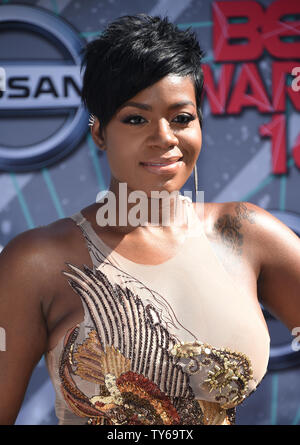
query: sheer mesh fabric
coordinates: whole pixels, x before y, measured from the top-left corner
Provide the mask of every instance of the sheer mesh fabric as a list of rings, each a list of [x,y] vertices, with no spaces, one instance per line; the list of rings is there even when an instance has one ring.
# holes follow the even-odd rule
[[[93,269],[66,262],[65,276],[74,291],[80,295],[85,315],[82,322],[70,330],[46,356],[46,362],[56,393],[56,413],[60,424],[233,424],[235,408],[242,403],[256,388],[266,373],[269,355],[269,334],[258,303],[249,295],[239,289],[214,252],[190,200],[179,195],[179,203],[187,214],[188,228],[187,235],[177,254],[162,264],[154,265],[137,264],[122,256],[105,244],[80,212],[71,216],[83,233],[93,264]]]

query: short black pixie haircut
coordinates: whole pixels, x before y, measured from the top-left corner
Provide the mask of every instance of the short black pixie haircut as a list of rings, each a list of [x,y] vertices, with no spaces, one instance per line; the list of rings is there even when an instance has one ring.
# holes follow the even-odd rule
[[[107,125],[120,106],[144,89],[152,85],[170,73],[182,76],[190,76],[194,84],[198,118],[202,127],[201,99],[203,86],[203,74],[201,66],[201,59],[203,55],[195,34],[189,29],[181,30],[175,25],[169,22],[167,17],[162,18],[158,16],[153,17],[145,14],[139,14],[131,16],[123,16],[110,23],[103,33],[98,38],[87,44],[84,53],[82,66],[85,70],[83,78],[82,99],[88,110],[98,118],[102,129]]]

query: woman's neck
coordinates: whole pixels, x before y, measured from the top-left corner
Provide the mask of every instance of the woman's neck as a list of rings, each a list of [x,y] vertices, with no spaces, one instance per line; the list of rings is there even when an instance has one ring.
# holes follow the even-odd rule
[[[152,191],[150,195],[143,191],[130,190],[126,183],[111,183],[109,190],[98,195],[97,202],[101,204],[97,212],[97,223],[100,225],[107,225],[122,233],[128,233],[139,227],[158,227],[167,230],[175,226],[183,226],[186,222],[186,213],[184,210],[184,205],[178,190],[170,192],[165,190],[159,191]]]

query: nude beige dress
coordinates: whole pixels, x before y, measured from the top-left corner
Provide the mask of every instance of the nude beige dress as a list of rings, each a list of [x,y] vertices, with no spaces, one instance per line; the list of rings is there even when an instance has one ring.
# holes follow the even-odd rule
[[[195,424],[233,424],[235,420],[235,410],[256,388],[266,373],[269,356],[270,337],[258,303],[239,289],[214,252],[190,200],[179,195],[180,202],[186,212],[188,224],[187,236],[175,256],[159,265],[138,264],[127,259],[111,249],[103,242],[80,212],[70,216],[82,231],[93,262],[93,270],[85,265],[67,263],[63,273],[76,293],[80,295],[85,314],[83,322],[68,331],[55,347],[46,354],[46,362],[56,393],[56,413],[60,424],[96,424],[100,425],[145,424],[188,425]]]

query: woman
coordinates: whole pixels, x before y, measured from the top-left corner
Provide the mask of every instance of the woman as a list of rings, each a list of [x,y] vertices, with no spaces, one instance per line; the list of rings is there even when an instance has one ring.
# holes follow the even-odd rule
[[[111,24],[101,36],[86,47],[83,99],[91,114],[91,134],[99,149],[106,152],[111,170],[110,190],[106,197],[72,216],[18,235],[3,250],[0,257],[0,324],[6,331],[6,351],[0,353],[0,420],[3,425],[15,421],[32,371],[44,353],[56,393],[56,413],[61,424],[233,424],[236,407],[256,389],[266,372],[269,354],[269,335],[258,299],[290,329],[300,325],[300,241],[292,231],[266,211],[249,202],[195,203],[178,193],[193,171],[201,146],[201,116],[200,103],[203,81],[201,66],[201,51],[193,32],[179,30],[166,19],[139,15],[122,17]],[[144,204],[134,213],[135,200],[129,196],[134,191]],[[166,207],[170,212],[165,225],[164,213]],[[104,225],[105,213],[109,222]]]

